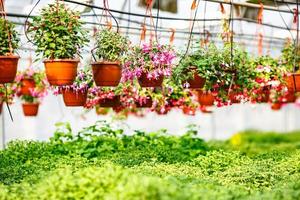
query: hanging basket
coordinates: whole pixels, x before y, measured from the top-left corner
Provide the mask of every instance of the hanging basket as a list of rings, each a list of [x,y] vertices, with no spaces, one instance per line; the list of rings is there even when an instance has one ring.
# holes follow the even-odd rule
[[[85,105],[87,98],[87,91],[82,91],[78,92],[71,89],[63,89],[62,93],[64,102],[66,106],[70,107],[83,106]]]
[[[203,78],[200,76],[199,75],[196,70],[196,67],[190,67],[190,70],[193,71],[193,78],[188,80],[187,81],[189,85],[189,88],[192,89],[202,89],[205,84],[205,80],[206,82],[205,78]]]
[[[20,93],[23,95],[30,95],[31,93],[30,91],[35,88],[36,85],[34,79],[30,78],[26,78],[22,80],[21,83],[21,88]]]
[[[74,81],[76,77],[77,73],[77,68],[79,61],[78,59],[56,59],[52,60],[45,60],[44,63],[46,71],[46,75],[49,83],[50,83],[50,85],[56,86],[71,85]]]
[[[37,116],[39,107],[39,104],[37,103],[24,103],[22,104],[23,110],[23,112],[25,116]]]
[[[277,111],[281,109],[282,105],[282,103],[272,103],[271,108],[272,110]]]
[[[182,108],[183,114],[188,115],[195,116],[196,112],[196,109],[193,109],[187,106],[185,106]]]
[[[148,79],[147,75],[148,74],[143,72],[139,78],[138,77],[138,81],[141,87],[161,87],[164,79],[164,76],[163,75],[159,75],[158,78],[154,79]]]
[[[295,73],[291,74],[292,75],[286,77],[287,86],[289,91],[300,92],[300,73]]]
[[[111,107],[116,107],[121,105],[120,98],[120,96],[115,96],[111,99],[107,99],[109,98],[103,99],[101,99],[100,102],[100,107],[108,108]]]
[[[152,98],[147,98],[146,101],[140,102],[136,102],[136,107],[139,108],[151,108],[153,103]]]
[[[120,81],[122,74],[122,69],[119,63],[117,62],[94,62],[93,64],[92,62],[93,77],[95,82],[97,86],[107,86],[114,87],[118,85]]]
[[[199,92],[198,90],[198,102],[199,102],[201,106],[213,106],[214,104],[214,97],[211,92],[204,92],[200,90]]]
[[[18,56],[0,56],[0,84],[8,83],[12,83],[14,80],[16,76],[18,63],[20,57]]]

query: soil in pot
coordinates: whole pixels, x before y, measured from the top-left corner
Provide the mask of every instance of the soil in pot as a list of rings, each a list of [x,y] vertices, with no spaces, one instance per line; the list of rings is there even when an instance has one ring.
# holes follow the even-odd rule
[[[148,79],[147,75],[148,74],[143,72],[139,78],[138,77],[138,81],[141,87],[161,87],[164,79],[164,76],[163,75],[159,75],[157,79]]]
[[[0,84],[8,83],[12,83],[14,80],[16,76],[17,71],[17,67],[19,58],[19,56],[0,56]]]
[[[198,102],[199,102],[201,106],[213,106],[214,104],[214,97],[211,92],[204,92],[200,90],[199,92],[198,90]]]
[[[101,99],[99,103],[100,103],[100,107],[108,108],[111,107],[116,107],[121,105],[120,98],[120,96],[115,96],[111,99],[107,98],[105,99]]]
[[[93,77],[95,82],[97,86],[107,86],[114,87],[118,85],[120,81],[122,74],[122,70],[118,62],[94,62],[96,63],[92,63]]]
[[[83,106],[85,105],[87,98],[87,91],[75,91],[71,89],[63,89],[62,93],[64,102],[66,106],[70,107]]]
[[[56,86],[71,85],[74,81],[76,77],[77,73],[77,68],[79,61],[80,60],[74,59],[75,60],[69,59],[58,59],[54,60],[45,60],[44,63],[46,71],[46,75],[49,83],[52,85]]]
[[[277,111],[281,109],[282,105],[282,103],[272,103],[271,108],[272,110]]]
[[[23,79],[21,82],[21,91],[20,91],[22,95],[29,95],[31,94],[30,91],[35,88],[35,83],[34,79],[30,78],[25,78],[27,79]]]
[[[23,111],[24,115],[27,116],[37,116],[39,107],[39,104],[37,103],[24,103],[23,105],[22,103]]]
[[[202,89],[205,83],[205,78],[203,78],[200,76],[198,74],[195,67],[190,67],[190,70],[194,71],[193,72],[193,78],[187,81],[189,85],[189,88],[192,89]]]
[[[300,92],[300,73],[295,73],[291,75],[286,77],[287,86],[289,90],[289,91]]]
[[[147,98],[145,101],[141,102],[136,102],[137,109],[138,108],[151,108],[153,103],[152,98]]]

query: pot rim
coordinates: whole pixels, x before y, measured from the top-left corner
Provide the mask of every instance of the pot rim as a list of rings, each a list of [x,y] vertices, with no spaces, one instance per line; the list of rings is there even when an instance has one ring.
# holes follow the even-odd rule
[[[80,61],[80,59],[46,59],[42,62],[45,63],[61,62],[74,62],[79,63]]]
[[[104,64],[113,65],[111,64],[116,65],[120,65],[120,62],[118,61],[95,61],[97,62],[92,62],[91,65],[99,65]]]
[[[39,106],[41,104],[39,103],[22,103],[22,105],[34,105]]]
[[[21,57],[18,55],[10,55],[4,56],[6,55],[0,55],[0,59],[6,58],[9,59],[18,59]]]

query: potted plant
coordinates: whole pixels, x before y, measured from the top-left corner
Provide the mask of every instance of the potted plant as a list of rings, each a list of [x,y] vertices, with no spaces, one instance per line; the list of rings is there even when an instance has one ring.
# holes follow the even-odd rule
[[[175,52],[170,45],[163,45],[153,42],[149,44],[142,44],[142,46],[135,46],[131,48],[124,59],[123,70],[123,76],[124,80],[131,80],[137,78],[139,83],[141,87],[159,87],[161,86],[165,76],[170,77],[173,66],[174,68],[175,63],[174,63],[176,56]]]
[[[64,86],[60,86],[56,88],[55,94],[61,94],[63,95],[63,99],[66,106],[74,107],[79,106],[84,106],[86,103],[87,98],[88,94],[88,90],[93,87],[93,81],[92,74],[91,70],[87,69],[80,69],[75,80],[72,85]]]
[[[14,55],[16,49],[18,48],[19,44],[19,36],[16,30],[15,29],[15,25],[4,18],[0,18],[0,84],[8,83],[12,83],[14,80],[16,75],[19,56]]]
[[[46,71],[47,78],[50,84],[58,86],[65,85],[71,85],[76,77],[79,60],[76,56],[80,56],[80,50],[87,42],[87,34],[83,27],[83,23],[80,19],[80,12],[75,12],[66,7],[66,4],[57,2],[56,4],[50,4],[41,10],[41,16],[37,16],[33,17],[32,22],[28,24],[27,32],[32,36],[32,42],[37,46],[36,52],[43,57]]]
[[[22,105],[23,111],[25,116],[36,116],[38,113],[39,106],[41,102],[41,101],[47,94],[47,87],[48,83],[47,82],[46,77],[43,71],[33,70],[32,67],[21,72],[19,72],[16,78],[15,89],[18,96],[22,101]],[[23,79],[24,80],[28,79],[33,80],[33,83],[32,87],[24,89]]]
[[[98,61],[92,63],[93,75],[95,82],[97,86],[116,86],[119,84],[122,74],[122,70],[120,64],[121,58],[127,50],[129,45],[128,39],[120,35],[121,34],[110,29],[102,29],[97,35],[96,42],[96,46],[97,44],[95,56]]]
[[[286,68],[287,73],[285,78],[286,84],[289,90],[295,92],[300,92],[300,48],[299,46],[297,47],[289,41],[288,41],[282,51],[281,60],[280,60],[282,65]]]

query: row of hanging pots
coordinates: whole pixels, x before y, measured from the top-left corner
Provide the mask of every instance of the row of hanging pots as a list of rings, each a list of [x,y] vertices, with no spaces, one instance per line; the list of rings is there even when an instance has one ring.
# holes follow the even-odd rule
[[[39,103],[23,103],[22,106],[24,115],[27,116],[37,116],[39,108]]]

